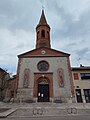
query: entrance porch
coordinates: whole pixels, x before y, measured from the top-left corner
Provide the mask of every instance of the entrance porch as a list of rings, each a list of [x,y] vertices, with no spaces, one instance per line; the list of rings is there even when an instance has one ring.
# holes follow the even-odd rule
[[[37,102],[49,102],[53,100],[51,100],[53,97],[53,84],[52,73],[46,73],[42,74],[38,73],[40,74],[37,73],[35,74],[34,75],[34,98],[38,99],[37,100]]]

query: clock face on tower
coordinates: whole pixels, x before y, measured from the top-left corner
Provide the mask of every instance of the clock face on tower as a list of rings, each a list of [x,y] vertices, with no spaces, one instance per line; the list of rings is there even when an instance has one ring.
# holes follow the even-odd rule
[[[49,69],[49,65],[48,62],[44,61],[40,61],[37,66],[39,71],[47,71]]]
[[[46,54],[46,52],[47,51],[43,50],[42,49],[41,54]]]

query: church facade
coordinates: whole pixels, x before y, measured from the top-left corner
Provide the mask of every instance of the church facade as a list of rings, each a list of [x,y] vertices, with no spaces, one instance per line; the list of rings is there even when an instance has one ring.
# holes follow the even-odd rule
[[[68,103],[71,98],[74,98],[74,90],[72,76],[69,57],[70,55],[70,54],[59,51],[56,50],[51,48],[50,39],[50,27],[47,22],[44,12],[44,10],[42,10],[42,12],[39,23],[36,27],[36,48],[32,50],[22,54],[18,55],[18,60],[17,77],[16,81],[17,97],[18,99],[22,99],[23,101],[30,100],[38,102],[46,102],[57,101],[66,102]]]

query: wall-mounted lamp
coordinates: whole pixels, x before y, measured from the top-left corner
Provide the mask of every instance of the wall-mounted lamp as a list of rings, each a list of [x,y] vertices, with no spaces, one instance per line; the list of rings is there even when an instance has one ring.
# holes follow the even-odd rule
[[[46,75],[42,75],[43,79],[45,76]]]

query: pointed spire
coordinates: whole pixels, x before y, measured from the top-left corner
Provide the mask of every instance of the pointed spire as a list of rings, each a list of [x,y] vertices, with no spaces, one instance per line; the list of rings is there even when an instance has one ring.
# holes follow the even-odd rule
[[[39,23],[40,25],[44,24],[48,24],[47,23],[45,16],[43,8],[42,11],[41,17]]]
[[[36,48],[45,47],[46,47],[50,48],[51,47],[50,42],[50,27],[47,23],[46,19],[43,8],[42,11],[39,23],[36,27],[36,34],[37,32],[36,36],[37,34],[36,39]]]

